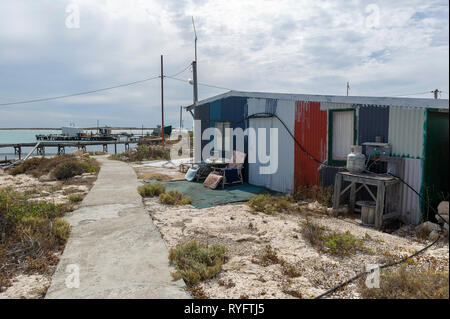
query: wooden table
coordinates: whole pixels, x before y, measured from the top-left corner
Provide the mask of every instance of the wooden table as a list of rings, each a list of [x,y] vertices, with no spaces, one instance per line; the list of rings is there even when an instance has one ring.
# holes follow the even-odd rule
[[[338,210],[340,203],[340,197],[350,189],[349,211],[353,213],[355,208],[356,195],[358,191],[365,187],[369,194],[376,203],[375,214],[375,227],[379,229],[383,225],[383,220],[389,218],[393,214],[384,215],[386,188],[397,183],[397,179],[389,175],[381,175],[362,173],[338,172],[336,175],[335,180],[333,202],[333,212],[334,216],[338,216]],[[369,186],[373,186],[377,187],[376,198],[369,187]],[[343,190],[341,190],[342,186],[342,182],[346,181],[351,183]],[[360,186],[357,188],[357,183]]]

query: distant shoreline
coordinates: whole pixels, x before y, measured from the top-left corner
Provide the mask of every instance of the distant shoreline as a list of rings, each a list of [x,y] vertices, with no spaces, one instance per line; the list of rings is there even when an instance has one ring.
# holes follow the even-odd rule
[[[153,130],[156,128],[149,128],[143,127],[145,128],[139,127],[106,127],[113,130]],[[61,130],[61,126],[60,128],[0,128],[0,130]],[[89,127],[85,128],[81,128],[79,129],[86,130],[96,130],[99,128],[105,128],[103,127]]]

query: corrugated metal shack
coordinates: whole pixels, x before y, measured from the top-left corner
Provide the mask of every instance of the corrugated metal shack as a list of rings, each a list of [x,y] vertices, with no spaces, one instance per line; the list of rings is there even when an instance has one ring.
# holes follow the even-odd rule
[[[245,165],[245,180],[252,184],[287,193],[293,193],[299,186],[308,185],[328,186],[333,184],[336,172],[346,165],[346,158],[352,144],[361,145],[366,142],[382,141],[391,145],[391,157],[400,158],[399,175],[436,206],[443,194],[448,194],[448,175],[449,124],[448,119],[449,99],[439,99],[371,97],[263,93],[231,91],[199,102],[197,108],[192,106],[187,109],[194,111],[194,119],[201,120],[202,133],[207,127],[215,127],[223,130],[227,127],[236,128],[278,128],[278,147],[279,161],[278,170],[272,174],[260,174],[258,169],[265,164],[258,162]],[[400,186],[399,203],[404,219],[416,225],[427,212],[417,195],[405,186]],[[267,117],[247,118],[256,113],[275,114],[279,117]],[[373,168],[378,172],[386,172],[386,164],[380,166],[376,164]],[[257,145],[250,145],[246,136],[245,143],[246,153]],[[203,140],[198,145],[205,146],[208,141]],[[193,137],[198,143],[201,137],[197,135]],[[303,149],[293,140],[292,133]],[[270,139],[267,134],[265,141],[269,145]],[[211,135],[210,142],[215,139]]]

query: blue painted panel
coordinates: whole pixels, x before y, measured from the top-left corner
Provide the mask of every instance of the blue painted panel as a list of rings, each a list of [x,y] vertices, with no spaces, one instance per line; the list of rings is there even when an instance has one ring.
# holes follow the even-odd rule
[[[222,115],[222,100],[216,100],[218,101],[211,102],[210,105],[210,110],[209,117],[210,121],[221,121]]]
[[[197,120],[201,120],[201,128],[202,134],[205,129],[210,127],[210,119],[209,121],[210,115],[209,116],[210,110],[210,105],[209,103],[197,106],[194,110],[194,118]],[[208,142],[207,140],[201,140],[201,144],[202,150]]]
[[[241,97],[229,97],[222,100],[222,121],[226,122],[230,122],[230,126],[233,128],[241,128],[245,131],[248,127],[249,122],[246,118],[248,114],[247,98]],[[244,181],[248,182],[248,165],[247,160],[244,165],[243,173]],[[248,138],[246,135],[244,138],[244,150],[248,155]],[[236,138],[233,138],[233,144],[235,149],[236,142]]]
[[[244,128],[248,127],[248,120],[243,121],[247,115],[247,98],[241,97],[230,97],[222,100],[222,121],[230,122],[232,127],[240,127]]]
[[[277,110],[277,101],[279,100],[273,99],[268,99],[270,98],[266,99],[265,111],[266,113],[275,114]]]
[[[365,142],[375,142],[375,136],[381,136],[383,144],[388,142],[389,122],[389,106],[368,105],[370,106],[360,105],[354,105],[359,108],[358,129],[358,144],[360,145]]]

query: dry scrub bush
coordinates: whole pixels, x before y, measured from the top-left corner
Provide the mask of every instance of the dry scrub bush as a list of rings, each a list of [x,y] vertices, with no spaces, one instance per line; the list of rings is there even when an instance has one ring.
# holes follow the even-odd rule
[[[414,266],[409,266],[404,265],[394,268],[381,270],[380,279],[380,288],[367,288],[363,278],[359,284],[360,291],[363,298],[392,299],[449,299],[449,272],[435,271],[431,269],[421,269]]]
[[[28,201],[25,195],[14,191],[10,189],[0,189],[0,259],[2,267],[0,274],[0,291],[10,284],[10,279],[19,271],[30,273],[45,273],[50,266],[56,265],[59,260],[55,257],[55,253],[61,251],[68,237],[70,231],[70,227],[68,223],[59,217],[64,213],[64,207],[60,205],[55,205],[51,203],[42,202]]]
[[[83,157],[80,159],[72,155],[58,155],[50,158],[42,157],[34,157],[25,161],[25,162],[9,171],[10,175],[27,174],[38,177],[51,173],[58,179],[66,179],[82,173],[89,172],[94,173],[99,171],[100,164],[94,159],[87,157]]]
[[[119,160],[129,162],[138,162],[146,160],[154,160],[158,159],[165,160],[170,160],[170,149],[162,146],[156,145],[155,146],[149,145],[139,145],[136,149],[119,154],[109,155],[109,159],[115,160]]]
[[[328,252],[335,255],[342,256],[352,255],[358,251],[369,253],[371,251],[363,245],[364,241],[367,237],[359,239],[354,236],[348,231],[344,233],[338,232],[329,232],[326,227],[317,224],[309,219],[307,219],[302,225],[301,231],[303,238],[307,240],[313,247],[320,251]]]
[[[183,195],[183,194],[176,190],[170,190],[169,192],[160,194],[159,197],[159,201],[164,204],[171,205],[187,205],[191,203],[192,201],[190,197],[188,196]]]
[[[153,183],[151,184],[146,184],[138,187],[138,193],[143,197],[153,197],[158,196],[166,191],[165,186],[160,183]]]
[[[195,240],[179,246],[174,249],[170,249],[169,254],[169,262],[176,267],[176,272],[171,275],[175,278],[173,279],[183,278],[187,285],[190,286],[196,284],[201,281],[213,278],[221,271],[223,262],[225,261],[226,248],[221,245],[215,245],[206,247],[198,243]]]
[[[306,200],[310,200],[317,201],[321,204],[328,207],[332,207],[333,190],[332,186],[324,187],[315,185],[311,186],[301,186],[297,188],[295,194],[294,192],[293,198],[295,201]]]
[[[69,201],[73,203],[77,203],[82,201],[84,196],[81,194],[73,194],[69,195]]]

